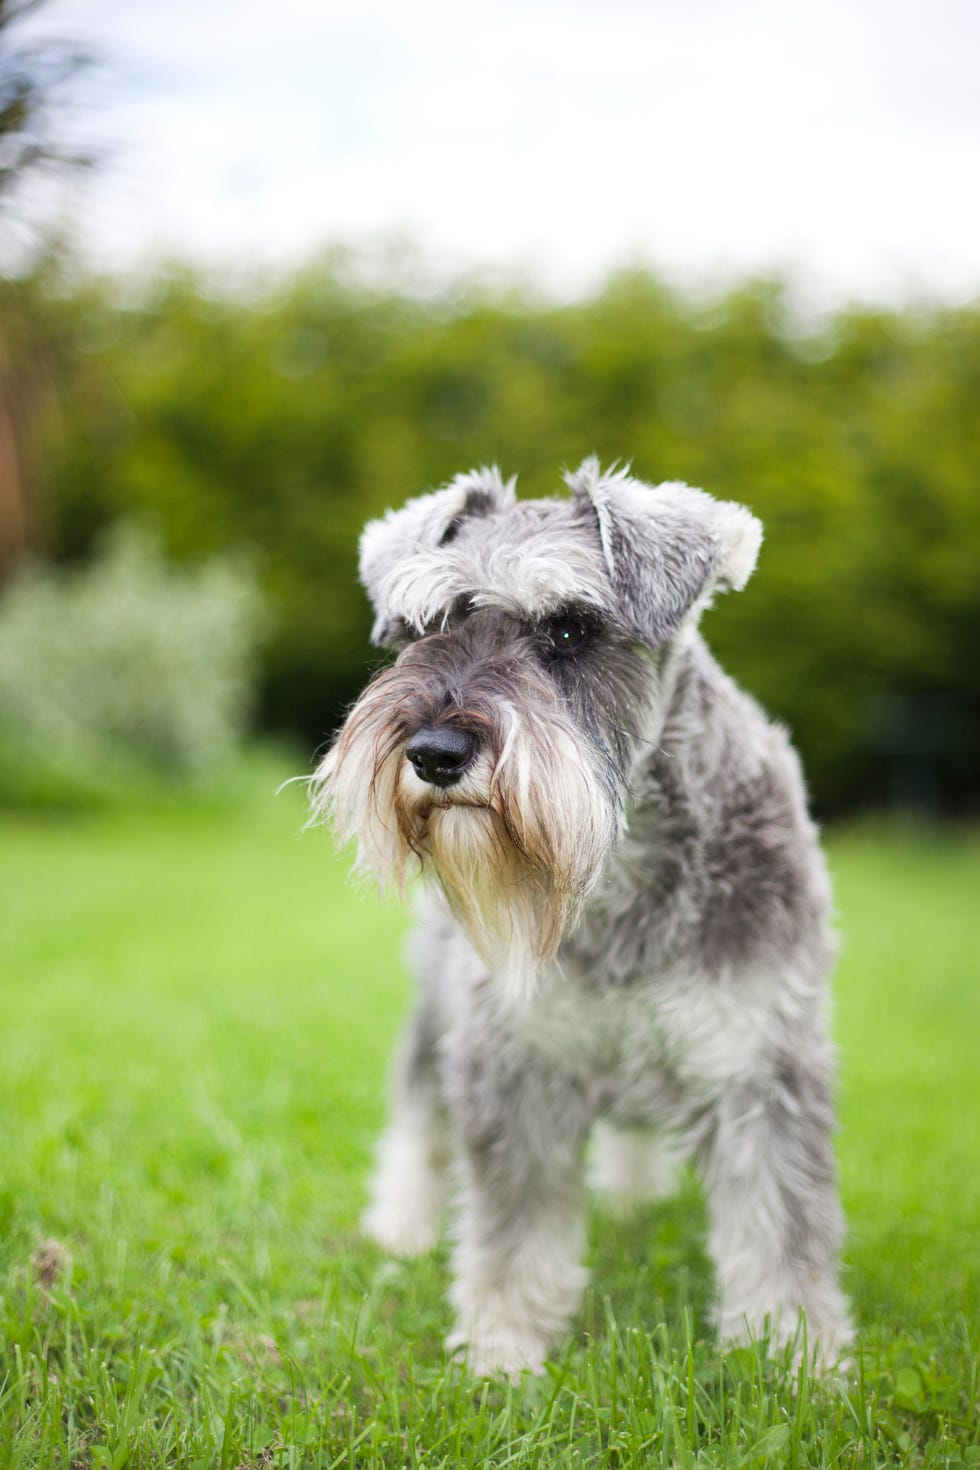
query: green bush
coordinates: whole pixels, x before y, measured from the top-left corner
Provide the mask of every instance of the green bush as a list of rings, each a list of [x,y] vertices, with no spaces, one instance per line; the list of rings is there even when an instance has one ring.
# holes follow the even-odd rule
[[[8,772],[19,750],[34,782],[40,769],[64,772],[65,779],[129,765],[192,775],[202,773],[231,752],[243,733],[251,707],[257,671],[256,640],[261,621],[260,598],[253,575],[241,561],[215,557],[193,568],[176,568],[165,560],[155,537],[139,524],[121,523],[114,528],[90,562],[80,570],[37,566],[23,570],[12,581],[0,603],[0,745]]]
[[[260,703],[263,722],[303,734],[311,747],[330,731],[369,667],[368,610],[356,582],[356,541],[363,520],[477,462],[498,461],[505,473],[521,472],[521,493],[552,493],[561,467],[595,451],[605,460],[630,459],[645,480],[681,479],[749,505],[767,524],[759,570],[745,593],[721,601],[705,626],[724,663],[794,732],[822,811],[903,794],[960,804],[980,793],[972,733],[980,716],[980,666],[973,651],[979,622],[980,307],[842,311],[819,330],[800,330],[783,286],[751,281],[706,304],[682,298],[642,272],[614,277],[592,298],[563,305],[467,282],[435,295],[364,283],[354,263],[333,257],[249,296],[232,296],[187,272],[158,277],[138,295],[111,282],[35,280],[20,287],[35,326],[30,335],[59,366],[58,409],[36,417],[36,482],[52,548],[59,557],[87,555],[100,528],[137,507],[157,516],[169,556],[191,560],[238,545],[254,552],[278,619],[264,656]]]

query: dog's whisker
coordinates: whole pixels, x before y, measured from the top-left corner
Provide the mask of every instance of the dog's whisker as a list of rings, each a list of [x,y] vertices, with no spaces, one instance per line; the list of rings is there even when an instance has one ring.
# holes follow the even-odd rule
[[[644,745],[668,759],[675,759],[674,753],[668,751],[656,742],[649,739],[638,732],[625,727],[611,726],[616,732],[633,742]]]
[[[316,785],[317,778],[315,774],[299,774],[284,779],[276,788],[274,793],[277,797],[286,788],[295,784],[302,784],[309,790]]]

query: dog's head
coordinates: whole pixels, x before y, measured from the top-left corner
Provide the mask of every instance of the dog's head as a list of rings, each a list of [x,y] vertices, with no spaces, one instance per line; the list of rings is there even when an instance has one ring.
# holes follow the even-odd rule
[[[361,576],[375,609],[374,641],[397,651],[396,660],[369,683],[315,775],[314,800],[345,840],[357,838],[360,866],[402,889],[410,863],[439,880],[450,905],[489,965],[521,987],[554,955],[600,875],[604,860],[622,830],[634,763],[656,723],[657,704],[668,656],[715,591],[745,585],[757,556],[762,528],[748,510],[677,483],[650,487],[588,459],[567,481],[572,498],[519,502],[495,469],[474,471],[366,526],[361,542]]]

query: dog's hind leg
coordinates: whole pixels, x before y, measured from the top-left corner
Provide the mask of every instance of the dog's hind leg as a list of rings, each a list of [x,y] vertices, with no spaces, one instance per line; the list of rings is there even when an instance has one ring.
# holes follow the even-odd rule
[[[622,1128],[600,1121],[594,1129],[588,1171],[588,1184],[614,1214],[624,1217],[645,1203],[670,1198],[679,1188],[681,1167],[688,1153],[677,1139],[665,1133],[648,1129]]]
[[[409,1257],[427,1252],[436,1242],[446,1196],[450,1152],[448,1130],[439,1077],[439,1031],[435,1008],[425,993],[410,1022],[397,1058],[393,1080],[390,1124],[379,1142],[369,1204],[362,1219],[362,1228],[378,1245],[396,1256]]]
[[[719,1293],[718,1324],[722,1338],[739,1341],[768,1334],[776,1344],[795,1343],[797,1357],[802,1355],[801,1313],[805,1313],[808,1356],[830,1366],[851,1338],[847,1304],[838,1282],[838,1257],[843,1235],[843,1220],[837,1196],[831,1143],[832,1115],[823,1066],[788,1058],[769,1080],[733,1090],[722,1098],[701,1161],[708,1197],[711,1253],[716,1267]]]

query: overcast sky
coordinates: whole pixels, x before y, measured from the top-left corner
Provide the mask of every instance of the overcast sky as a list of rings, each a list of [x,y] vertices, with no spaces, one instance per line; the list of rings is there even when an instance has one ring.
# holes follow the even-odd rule
[[[980,291],[980,6],[977,0],[496,0],[480,5],[451,0],[50,0],[30,25],[88,41],[107,64],[104,80],[80,122],[88,138],[109,145],[110,159],[77,195],[77,222],[90,254],[111,265],[173,250],[218,261],[288,263],[327,243],[397,230],[414,237],[441,266],[518,266],[562,294],[587,287],[611,266],[641,259],[690,282],[761,268],[797,268],[813,291],[833,299],[927,292],[956,296]]]

